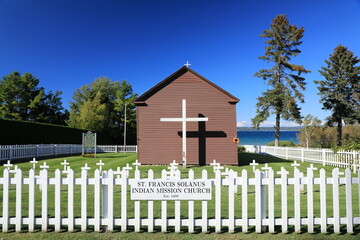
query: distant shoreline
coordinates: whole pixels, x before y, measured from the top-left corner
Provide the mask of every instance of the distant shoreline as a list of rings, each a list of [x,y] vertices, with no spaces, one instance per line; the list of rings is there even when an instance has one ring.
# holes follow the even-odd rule
[[[257,129],[249,127],[239,127],[238,126],[237,131],[274,131],[276,130],[272,127],[265,127]],[[284,127],[279,130],[281,131],[299,131],[304,127]]]

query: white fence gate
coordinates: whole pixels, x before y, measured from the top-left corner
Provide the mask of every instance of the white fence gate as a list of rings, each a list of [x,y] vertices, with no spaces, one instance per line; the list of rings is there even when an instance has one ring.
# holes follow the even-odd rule
[[[23,158],[43,157],[63,155],[82,154],[82,145],[78,144],[42,144],[40,145],[0,145],[0,161],[2,160],[25,159]],[[125,145],[127,146],[119,145],[97,145],[97,153],[118,152],[137,152],[137,145]]]
[[[109,231],[113,231],[115,227],[120,227],[122,231],[126,231],[131,227],[137,232],[141,229],[152,232],[156,226],[164,232],[168,231],[170,226],[177,233],[186,227],[188,232],[194,232],[196,227],[203,232],[209,231],[209,227],[214,227],[216,233],[224,231],[223,226],[230,232],[238,231],[249,232],[249,227],[254,226],[256,232],[276,232],[275,226],[280,226],[282,232],[288,232],[290,226],[296,232],[300,232],[303,226],[307,227],[307,232],[312,233],[315,227],[320,227],[320,232],[327,232],[329,225],[333,225],[333,232],[340,233],[340,225],[345,224],[347,233],[353,232],[354,224],[360,224],[360,213],[353,208],[360,209],[359,203],[360,185],[360,171],[356,177],[352,177],[350,169],[345,169],[345,176],[340,176],[339,168],[333,169],[331,177],[326,177],[325,171],[321,168],[319,177],[314,177],[314,170],[310,167],[305,176],[295,167],[293,177],[288,177],[289,172],[282,168],[280,172],[275,172],[270,168],[266,173],[256,170],[254,174],[243,169],[240,175],[232,170],[223,172],[216,170],[212,182],[213,196],[211,201],[133,201],[129,199],[129,183],[135,179],[140,179],[141,174],[139,170],[135,170],[133,177],[129,179],[129,173],[126,169],[115,171],[111,170],[102,172],[95,170],[93,177],[88,177],[88,167],[83,167],[80,177],[74,177],[74,170],[68,169],[66,173],[59,170],[55,171],[54,177],[48,177],[53,173],[43,168],[38,176],[33,169],[25,173],[20,169],[10,170],[6,168],[0,180],[2,188],[2,213],[0,219],[3,232],[7,232],[10,225],[15,225],[15,230],[19,231],[25,226],[31,233],[37,226],[41,226],[42,231],[47,231],[51,225],[56,232],[65,227],[72,232],[77,225],[84,232],[90,227],[99,232],[104,226]],[[181,179],[179,170],[169,171],[163,170],[160,179]],[[146,179],[154,179],[154,171],[148,170]],[[208,179],[208,172],[203,169],[201,179]],[[189,170],[187,179],[194,179],[194,172]],[[314,205],[320,205],[319,209],[314,210]],[[185,206],[187,213],[180,212]],[[161,209],[156,211],[155,204]],[[300,193],[306,189],[306,195]],[[276,198],[280,198],[279,202],[275,202]],[[277,173],[281,177],[274,177]],[[41,186],[40,193],[37,186]],[[133,214],[128,213],[133,210]]]
[[[360,165],[360,152],[356,151],[341,151],[335,152],[330,149],[317,149],[294,147],[275,147],[271,146],[251,145],[243,145],[246,149],[247,153],[248,152],[263,154],[267,154],[287,159],[298,160],[309,162],[336,167],[347,168],[351,168],[355,172],[359,169]]]

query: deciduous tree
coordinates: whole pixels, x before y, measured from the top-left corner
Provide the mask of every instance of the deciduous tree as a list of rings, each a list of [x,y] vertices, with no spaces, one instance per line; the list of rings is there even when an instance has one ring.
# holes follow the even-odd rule
[[[135,143],[136,139],[136,119],[135,106],[133,102],[137,95],[133,93],[132,86],[126,81],[112,81],[106,77],[99,77],[93,82],[77,89],[73,95],[73,100],[70,104],[70,117],[68,124],[72,127],[87,129],[95,131],[105,132],[116,140],[123,136],[124,128],[124,118],[125,104],[126,102],[127,118],[127,129],[130,142]]]

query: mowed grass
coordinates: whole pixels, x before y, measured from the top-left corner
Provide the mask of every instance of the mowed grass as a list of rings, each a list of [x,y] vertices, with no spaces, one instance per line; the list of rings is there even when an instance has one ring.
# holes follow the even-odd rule
[[[75,173],[75,177],[80,177],[81,168],[86,163],[90,166],[89,177],[93,177],[93,171],[97,168],[96,164],[100,159],[105,163],[104,170],[111,169],[116,170],[117,167],[123,167],[134,162],[138,156],[134,153],[121,154],[107,153],[105,154],[98,154],[97,158],[84,158],[80,156],[74,156],[40,160],[37,166],[37,176],[39,173],[39,166],[45,162],[50,166],[49,171],[49,177],[54,177],[54,173],[56,169],[63,169],[62,162],[66,159]],[[289,177],[293,176],[293,167],[290,165],[294,162],[274,157],[247,153],[241,153],[239,156],[239,166],[224,166],[238,172],[239,177],[243,169],[247,169],[249,178],[254,177],[252,166],[248,166],[253,159],[260,164],[257,168],[263,167],[266,162],[276,173],[282,166],[289,171]],[[171,234],[170,235],[145,233],[137,234],[129,233],[124,235],[119,233],[125,239],[137,239],[146,238],[175,239],[190,236],[195,239],[203,234],[191,234],[187,235]],[[213,167],[209,166],[200,167],[196,166],[189,166],[185,169],[179,167],[182,178],[187,178],[189,169],[193,169],[196,178],[200,178],[203,169],[207,169],[209,174],[209,178],[214,178]],[[248,212],[249,218],[255,218],[255,191],[253,186],[248,186]],[[120,218],[121,210],[121,190],[119,185],[114,188],[114,218]],[[140,166],[141,177],[147,177],[147,170],[152,169],[156,178],[160,178],[162,169],[167,169],[168,166]],[[228,187],[222,187],[222,195],[221,202],[222,218],[228,218]],[[88,213],[88,217],[94,217],[94,188],[89,184],[87,197]],[[48,186],[48,217],[54,217],[54,208],[55,204],[54,195],[54,185]],[[75,186],[74,207],[74,214],[77,218],[81,216],[81,203],[80,186]],[[281,218],[281,190],[278,184],[275,188],[275,218]],[[359,199],[357,184],[352,187],[353,211],[353,217],[359,216]],[[320,217],[320,189],[318,185],[314,185],[314,213],[315,217]],[[294,217],[294,197],[293,188],[290,184],[288,187],[288,218]],[[63,217],[67,217],[67,187],[62,185],[61,194],[61,212]],[[240,219],[242,215],[241,208],[241,203],[242,199],[241,190],[241,186],[239,186],[239,191],[235,195],[235,217]],[[327,200],[327,217],[333,216],[332,207],[332,185],[328,185],[326,190]],[[339,190],[340,196],[340,216],[346,217],[345,200],[345,186],[341,185]],[[9,213],[11,217],[15,216],[15,184],[10,187],[10,202]],[[24,185],[22,198],[23,202],[22,214],[26,218],[28,214],[28,187]],[[307,194],[305,185],[305,191],[301,196],[301,217],[307,217]],[[41,191],[36,187],[36,203],[35,211],[36,217],[41,217]],[[24,177],[28,177],[28,171],[33,166],[28,162],[14,163],[23,170]],[[127,213],[129,218],[134,218],[134,201],[130,201],[130,191],[128,195]],[[215,218],[215,204],[214,197],[208,203],[208,218]],[[154,216],[159,219],[161,215],[161,201],[154,201]],[[324,166],[315,164],[318,169],[314,174],[315,178],[319,176],[319,171],[322,167],[327,171],[326,176],[331,177],[332,167]],[[181,203],[181,218],[187,218],[188,214],[188,203],[185,201]],[[96,236],[107,236],[106,239],[118,236],[107,233],[102,235],[78,233],[76,236],[87,236],[91,239]],[[147,201],[141,201],[141,218],[147,218]],[[168,201],[168,218],[174,218],[174,201]],[[195,218],[201,218],[201,201],[195,201]],[[39,232],[39,236],[62,236],[66,238],[71,238],[75,237],[74,235],[62,233],[58,235],[41,235]],[[308,163],[301,163],[299,170],[306,174],[306,168],[311,165]],[[228,234],[214,236],[225,236],[231,240],[234,235]],[[355,225],[356,237],[360,230],[359,225]],[[4,167],[0,166],[0,175],[2,176]],[[248,239],[249,235],[243,234],[241,238]],[[258,237],[268,235],[266,234],[253,234]],[[31,238],[32,234],[24,234],[20,236],[26,236]],[[291,225],[288,230],[292,233],[293,229]],[[332,232],[332,225],[329,225],[329,231]],[[0,203],[0,211],[2,211],[2,200]],[[130,171],[130,177],[132,177],[134,171]],[[0,199],[2,199],[2,191],[0,191]],[[24,232],[28,227],[24,224]],[[250,227],[250,231],[254,231],[254,227]],[[325,235],[320,234],[315,236],[320,237]],[[306,225],[302,230],[306,232]],[[237,228],[236,231],[241,231],[241,228]],[[61,176],[66,178],[66,173]],[[320,231],[317,225],[316,231]],[[346,234],[349,237],[354,235]],[[354,178],[358,174],[353,174]],[[160,227],[155,230],[160,231]],[[209,231],[214,231],[211,227]],[[51,231],[52,226],[48,227]],[[66,225],[63,230],[66,231]],[[279,227],[276,230],[281,231]],[[184,228],[185,233],[188,230]],[[224,228],[225,233],[228,230]],[[346,231],[343,226],[342,230]],[[146,231],[146,227],[142,230]],[[13,236],[17,236],[15,232]],[[281,175],[274,175],[278,177]]]

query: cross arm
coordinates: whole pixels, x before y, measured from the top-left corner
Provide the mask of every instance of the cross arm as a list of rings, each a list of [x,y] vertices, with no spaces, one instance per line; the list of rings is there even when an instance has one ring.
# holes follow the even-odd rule
[[[208,121],[208,118],[204,118],[206,117],[202,118],[160,118],[160,121],[163,122],[184,122],[182,121],[191,122]]]

